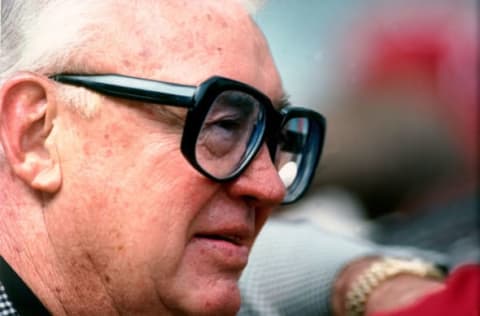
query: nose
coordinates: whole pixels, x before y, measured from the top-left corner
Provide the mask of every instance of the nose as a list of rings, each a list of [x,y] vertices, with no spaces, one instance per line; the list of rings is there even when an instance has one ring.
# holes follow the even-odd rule
[[[237,178],[228,185],[227,191],[230,196],[243,199],[248,202],[251,207],[260,208],[271,208],[281,203],[285,197],[286,191],[285,187],[279,176],[278,172],[272,162],[267,146],[264,144],[246,170]]]

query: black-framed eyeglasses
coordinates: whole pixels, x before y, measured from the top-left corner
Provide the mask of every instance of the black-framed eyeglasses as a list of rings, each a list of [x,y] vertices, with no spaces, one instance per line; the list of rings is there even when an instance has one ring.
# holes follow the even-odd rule
[[[234,80],[216,76],[209,79],[197,86],[192,86],[113,74],[90,75],[58,74],[49,78],[61,83],[81,86],[105,95],[162,105],[183,107],[188,109],[181,142],[181,152],[193,167],[208,178],[220,182],[230,181],[239,176],[250,164],[264,142],[267,144],[271,158],[286,188],[286,195],[282,204],[293,203],[303,195],[312,180],[323,147],[325,131],[325,118],[317,112],[308,109],[289,106],[277,111],[267,96],[250,86]]]

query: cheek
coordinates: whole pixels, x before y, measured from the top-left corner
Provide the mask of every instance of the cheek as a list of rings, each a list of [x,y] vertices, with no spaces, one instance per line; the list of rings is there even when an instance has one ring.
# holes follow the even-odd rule
[[[157,254],[161,248],[175,247],[180,248],[178,243],[185,240],[189,228],[197,214],[218,190],[219,186],[198,173],[184,158],[179,149],[181,133],[163,129],[160,123],[140,119],[131,113],[116,115],[118,109],[108,114],[110,118],[107,123],[103,123],[107,114],[101,111],[99,119],[94,119],[82,128],[65,129],[69,136],[62,139],[61,147],[63,160],[62,165],[64,180],[61,194],[70,208],[78,209],[75,220],[84,222],[79,229],[86,231],[86,235],[94,233],[107,235],[105,240],[114,239],[117,244],[112,248],[133,249],[138,245],[154,245],[152,250]]]
[[[155,288],[171,288],[172,279],[176,278],[183,265],[186,245],[191,237],[192,228],[204,205],[208,203],[218,189],[217,185],[212,183],[184,162],[181,154],[172,152],[144,163],[130,172],[126,172],[124,181],[129,182],[126,190],[121,189],[117,196],[117,201],[112,202],[120,207],[127,205],[122,211],[130,215],[120,214],[122,240],[127,241],[124,253],[137,262],[139,279],[150,279],[155,280]],[[123,256],[116,256],[117,266],[115,270],[128,271]]]
[[[106,282],[110,282],[112,288],[130,288],[132,283],[148,280],[153,276],[167,288],[167,281],[174,275],[181,265],[185,246],[188,241],[191,228],[203,206],[209,202],[219,189],[218,185],[205,178],[189,165],[178,148],[178,138],[173,135],[143,134],[127,138],[119,137],[119,133],[106,133],[98,130],[100,137],[81,142],[69,142],[64,149],[68,146],[73,158],[64,160],[64,172],[65,178],[59,206],[63,223],[67,217],[71,226],[64,233],[59,233],[61,243],[66,243],[66,238],[75,237],[69,244],[75,243],[84,253],[96,255],[90,259]],[[72,262],[78,261],[72,258]]]
[[[109,210],[123,227],[124,238],[147,247],[151,246],[153,253],[157,254],[161,248],[177,247],[179,250],[184,246],[178,245],[186,239],[189,228],[197,214],[218,190],[218,185],[212,182],[201,175],[185,160],[179,149],[177,140],[172,137],[165,137],[161,139],[155,136],[145,136],[142,141],[138,141],[134,144],[111,146],[105,145],[102,156],[98,162],[102,167],[92,171],[97,175],[90,177],[98,179],[98,183],[92,183],[92,190],[96,196],[92,202],[96,204],[95,208]]]

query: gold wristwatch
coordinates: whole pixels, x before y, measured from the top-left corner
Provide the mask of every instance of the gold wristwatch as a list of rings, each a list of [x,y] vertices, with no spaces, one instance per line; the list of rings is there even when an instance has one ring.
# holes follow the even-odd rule
[[[385,257],[373,263],[362,273],[358,277],[353,283],[346,295],[345,308],[348,316],[363,316],[368,298],[372,291],[383,282],[391,278],[401,274],[406,274],[418,276],[426,278],[440,279],[444,278],[444,273],[432,264],[418,259],[405,259]]]

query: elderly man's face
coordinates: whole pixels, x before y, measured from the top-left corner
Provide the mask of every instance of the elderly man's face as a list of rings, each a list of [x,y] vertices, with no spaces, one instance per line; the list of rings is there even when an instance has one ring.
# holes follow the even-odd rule
[[[274,205],[280,203],[285,191],[272,164],[265,146],[242,176],[231,182],[222,184],[211,181],[192,168],[182,155],[179,149],[185,111],[169,108],[170,114],[160,113],[138,103],[107,97],[99,97],[88,100],[101,103],[97,116],[86,119],[60,105],[56,128],[63,178],[62,188],[54,200],[52,209],[45,214],[53,242],[68,271],[78,277],[78,287],[95,278],[92,291],[104,290],[120,311],[128,314],[191,313],[233,314],[239,306],[238,278],[247,261],[249,251],[255,238]],[[264,39],[247,15],[236,4],[213,1],[173,2],[169,5],[147,7],[132,3],[111,11],[113,29],[105,28],[105,38],[99,38],[97,52],[105,52],[82,57],[100,73],[112,72],[141,77],[195,85],[215,74],[241,81],[254,86],[277,102],[282,96],[281,83]]]

